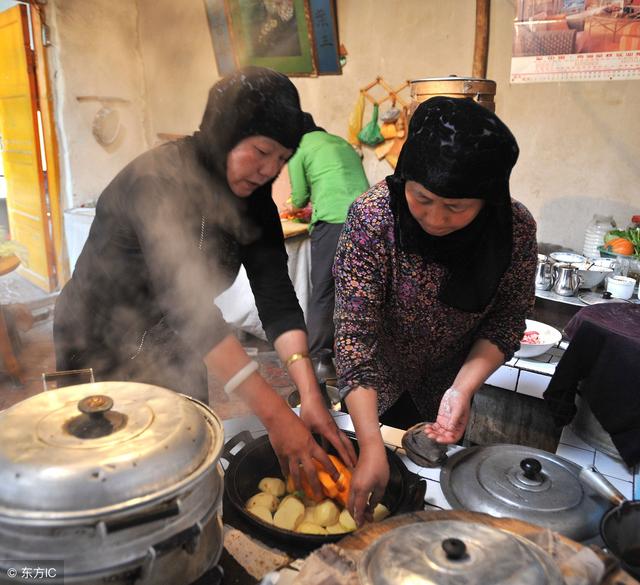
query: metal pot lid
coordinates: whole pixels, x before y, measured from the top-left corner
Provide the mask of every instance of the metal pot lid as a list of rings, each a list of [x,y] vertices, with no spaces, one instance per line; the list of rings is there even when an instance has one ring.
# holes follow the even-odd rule
[[[518,583],[519,585],[556,584],[560,585],[564,583],[561,573],[549,555],[533,543],[512,533],[481,524],[458,521],[431,521],[403,526],[388,532],[368,547],[359,561],[358,570],[361,582],[370,585],[446,585],[450,584],[483,585],[490,583],[494,585]]]
[[[129,509],[170,497],[196,482],[218,460],[223,443],[223,424],[210,409],[195,400],[167,389],[145,384],[126,382],[102,382],[68,387],[42,393],[21,402],[0,414],[0,517],[40,520],[82,518]]]
[[[580,467],[574,463],[542,450],[520,445],[499,444],[487,446],[479,446],[461,450],[450,457],[441,472],[441,487],[446,498],[452,508],[487,513],[497,517],[511,517],[546,527],[576,540],[583,540],[597,534],[600,516],[611,506],[587,486],[583,486],[578,477]]]
[[[631,301],[617,298],[611,296],[610,293],[586,292],[582,292],[577,295],[579,299],[588,305],[600,304],[605,303],[628,303]]]

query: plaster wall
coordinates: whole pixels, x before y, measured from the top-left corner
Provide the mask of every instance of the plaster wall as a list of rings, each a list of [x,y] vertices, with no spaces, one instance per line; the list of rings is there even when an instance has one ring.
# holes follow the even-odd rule
[[[52,35],[52,45],[48,50],[53,82],[60,151],[64,209],[95,201],[102,190],[122,167],[148,147],[144,130],[146,107],[142,62],[138,49],[138,10],[135,2],[112,2],[108,0],[49,0],[46,12]],[[117,111],[120,121],[119,130],[113,143],[103,146],[94,138],[92,131],[98,112],[104,107]]]
[[[148,145],[158,142],[157,133],[190,133],[198,127],[209,87],[218,77],[203,0],[138,0],[131,2],[56,0],[60,57],[66,68],[59,70],[69,184],[73,186],[75,200],[95,196],[122,166]],[[496,111],[513,130],[522,151],[512,178],[512,194],[527,205],[538,222],[539,240],[581,250],[585,228],[594,213],[612,214],[624,226],[633,212],[640,213],[640,119],[640,81],[576,82],[509,85],[509,73],[515,0],[492,1],[488,77],[497,81]],[[350,53],[343,75],[294,79],[304,105],[327,130],[346,137],[347,120],[360,88],[381,74],[393,87],[413,78],[471,74],[476,6],[474,0],[401,0],[338,0],[340,39]],[[124,144],[109,152],[91,141],[91,120],[98,104],[75,102],[75,95],[100,94],[129,98],[127,131]],[[383,178],[391,169],[386,162],[378,162],[368,149],[365,156],[365,168],[371,183]]]

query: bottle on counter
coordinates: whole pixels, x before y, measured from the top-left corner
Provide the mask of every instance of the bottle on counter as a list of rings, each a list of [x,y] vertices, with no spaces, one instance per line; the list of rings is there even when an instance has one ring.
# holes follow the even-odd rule
[[[592,219],[586,228],[583,249],[583,255],[589,258],[599,258],[600,254],[598,248],[604,245],[604,236],[609,230],[617,228],[616,223],[612,216],[607,216],[594,214]]]

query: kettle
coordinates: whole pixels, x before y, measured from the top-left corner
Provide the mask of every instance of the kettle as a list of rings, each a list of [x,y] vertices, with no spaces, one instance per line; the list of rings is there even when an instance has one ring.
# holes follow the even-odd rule
[[[578,290],[583,281],[582,277],[578,273],[578,267],[565,263],[558,263],[553,266],[553,282],[552,291],[561,296],[574,296]]]
[[[538,259],[535,277],[535,286],[536,290],[548,290],[552,287],[553,281],[552,263],[546,255],[538,254]]]

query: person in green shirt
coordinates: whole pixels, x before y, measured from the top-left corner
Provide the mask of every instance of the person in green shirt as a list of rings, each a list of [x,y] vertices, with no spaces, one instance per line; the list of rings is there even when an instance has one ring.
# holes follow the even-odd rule
[[[311,241],[311,293],[307,317],[307,325],[309,336],[309,347],[312,357],[327,349],[333,356],[334,332],[333,316],[335,291],[332,269],[338,241],[349,207],[358,196],[370,188],[360,157],[347,141],[318,127],[310,114],[305,113],[305,133],[297,150],[288,163],[288,169],[292,191],[291,200],[294,207],[303,208],[311,201],[312,215],[309,229]]]

